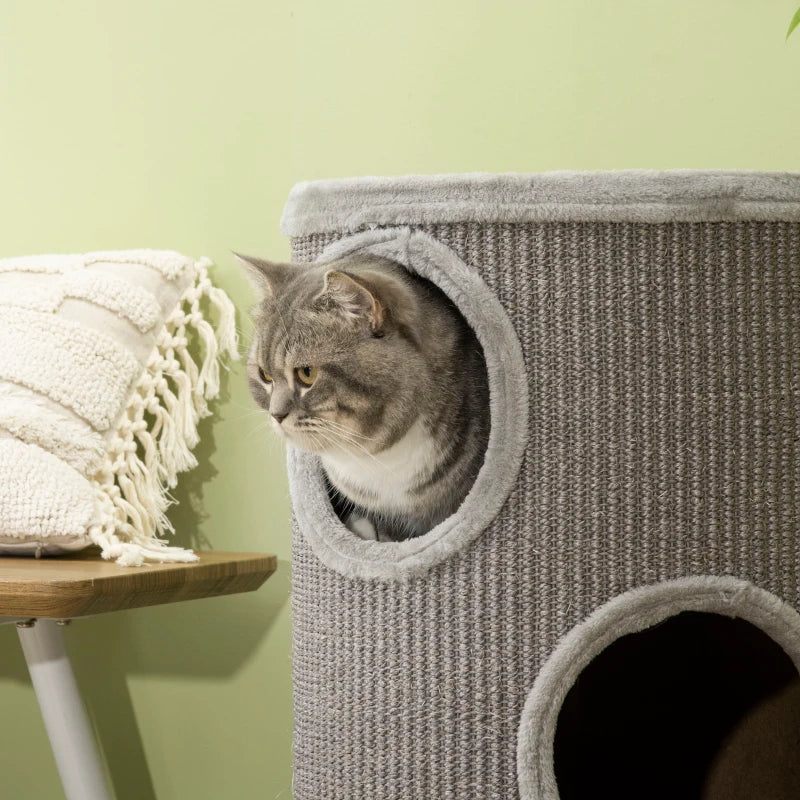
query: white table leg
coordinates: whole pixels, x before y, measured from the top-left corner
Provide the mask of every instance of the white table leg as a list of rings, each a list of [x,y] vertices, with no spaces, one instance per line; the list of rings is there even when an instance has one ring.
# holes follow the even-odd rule
[[[108,790],[96,743],[65,647],[62,628],[53,620],[41,620],[17,623],[17,629],[67,800],[110,800],[111,796]]]

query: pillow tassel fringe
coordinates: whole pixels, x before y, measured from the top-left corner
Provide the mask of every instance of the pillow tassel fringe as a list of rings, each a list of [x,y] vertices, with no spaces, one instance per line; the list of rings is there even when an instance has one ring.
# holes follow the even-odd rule
[[[197,428],[200,419],[209,415],[207,401],[218,396],[220,389],[220,360],[224,355],[238,359],[234,307],[224,291],[212,285],[207,272],[211,262],[204,258],[195,264],[194,281],[185,291],[178,306],[167,320],[134,391],[113,432],[108,435],[108,455],[93,480],[98,503],[97,522],[89,530],[90,539],[101,548],[102,556],[123,566],[139,566],[148,561],[165,562],[186,562],[198,560],[193,551],[168,545],[160,536],[175,531],[165,513],[172,500],[168,491],[175,487],[179,473],[192,469],[198,463],[192,451],[199,440]],[[202,360],[198,365],[189,350],[189,338],[196,339],[202,350]],[[200,304],[205,301],[217,317],[216,329],[205,317]]]

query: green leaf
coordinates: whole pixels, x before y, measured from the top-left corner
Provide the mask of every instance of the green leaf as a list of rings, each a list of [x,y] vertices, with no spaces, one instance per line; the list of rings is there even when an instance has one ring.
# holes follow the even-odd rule
[[[786,36],[787,40],[792,33],[800,24],[800,7],[795,14],[790,24],[789,28],[787,32]]]

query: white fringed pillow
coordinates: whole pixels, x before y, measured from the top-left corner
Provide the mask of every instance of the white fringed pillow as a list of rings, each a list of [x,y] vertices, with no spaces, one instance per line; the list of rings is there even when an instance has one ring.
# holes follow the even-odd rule
[[[177,474],[197,465],[192,450],[198,441],[197,422],[209,413],[206,401],[219,393],[219,356],[237,357],[234,309],[227,295],[209,281],[207,259],[196,261],[172,251],[137,250],[76,255],[45,255],[0,260],[0,553],[57,554],[95,544],[101,546],[103,557],[128,566],[149,561],[195,561],[192,551],[166,545],[159,535],[173,529],[165,515],[169,488],[176,486]]]

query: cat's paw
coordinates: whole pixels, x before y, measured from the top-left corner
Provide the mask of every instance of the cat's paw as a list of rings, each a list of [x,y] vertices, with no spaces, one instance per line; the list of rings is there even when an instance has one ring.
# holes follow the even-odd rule
[[[377,541],[378,537],[377,530],[371,521],[365,517],[351,515],[346,522],[346,527],[360,538],[369,541]]]
[[[347,520],[345,524],[348,529],[362,539],[367,541],[390,542],[395,540],[385,532],[378,530],[374,524],[366,517],[351,515]]]

